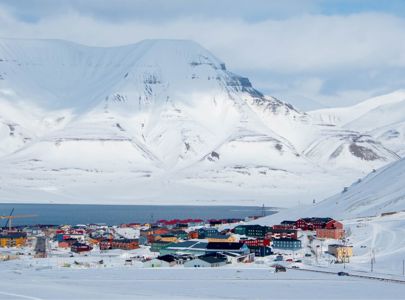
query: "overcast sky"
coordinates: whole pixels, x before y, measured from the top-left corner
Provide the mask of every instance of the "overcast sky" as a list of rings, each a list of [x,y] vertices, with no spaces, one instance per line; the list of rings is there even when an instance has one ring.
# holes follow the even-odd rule
[[[250,78],[255,87],[260,90],[304,109],[319,106],[340,106],[352,104],[372,96],[386,93],[405,87],[405,0],[274,0],[120,0],[0,0],[0,36],[16,38],[58,38],[95,46],[110,46],[134,43],[147,38],[178,38],[195,40],[207,48],[227,64],[228,69]]]

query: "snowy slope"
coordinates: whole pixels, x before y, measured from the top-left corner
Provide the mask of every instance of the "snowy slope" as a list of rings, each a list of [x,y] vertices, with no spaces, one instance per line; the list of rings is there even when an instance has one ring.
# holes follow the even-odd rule
[[[367,133],[394,151],[402,157],[405,155],[405,91],[400,90],[392,93],[376,97],[370,99],[350,107],[326,109],[318,110],[310,112],[311,116],[323,123],[327,123],[334,126],[340,126],[349,129]]]
[[[373,216],[385,212],[389,212],[405,210],[405,188],[403,183],[405,182],[405,158],[401,160],[384,167],[349,186],[347,191],[336,195],[322,202],[314,209],[314,213],[325,213],[328,211],[341,218],[345,218],[361,216]]]
[[[0,170],[0,200],[15,201],[134,203],[227,203],[256,204],[265,202],[274,205],[287,206],[326,196],[358,177],[399,158],[390,150],[364,133],[323,123],[285,103],[263,95],[252,86],[248,79],[229,72],[224,63],[196,43],[182,40],[148,40],[132,45],[109,48],[88,47],[64,41],[50,40],[18,40],[2,39],[0,43]]]
[[[355,182],[341,191],[341,192],[314,205],[307,205],[295,208],[288,209],[276,214],[262,219],[259,223],[268,224],[272,224],[287,219],[295,219],[307,216],[328,216],[343,220],[361,217],[377,216],[386,213],[405,211],[405,159],[401,159],[382,168]]]

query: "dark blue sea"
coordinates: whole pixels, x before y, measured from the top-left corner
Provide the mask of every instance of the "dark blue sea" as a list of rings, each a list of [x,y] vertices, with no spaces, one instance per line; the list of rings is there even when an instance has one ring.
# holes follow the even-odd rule
[[[109,225],[136,222],[143,223],[156,221],[160,219],[174,219],[199,218],[203,220],[225,218],[244,218],[250,216],[263,216],[263,208],[251,206],[194,206],[138,205],[104,205],[50,204],[0,204],[0,215],[9,215],[14,207],[13,215],[18,215],[33,214],[37,216],[33,217],[13,220],[13,225],[24,225],[47,224],[57,225],[66,224],[79,224],[102,223]],[[273,208],[265,208],[265,215],[269,215],[276,212]],[[6,220],[0,220],[0,227],[5,225]]]

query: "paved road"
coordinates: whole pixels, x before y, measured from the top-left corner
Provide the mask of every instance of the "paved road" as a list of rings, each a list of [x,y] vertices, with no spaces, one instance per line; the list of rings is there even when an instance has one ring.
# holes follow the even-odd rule
[[[36,241],[35,252],[36,254],[41,253],[46,253],[46,237],[37,237]]]

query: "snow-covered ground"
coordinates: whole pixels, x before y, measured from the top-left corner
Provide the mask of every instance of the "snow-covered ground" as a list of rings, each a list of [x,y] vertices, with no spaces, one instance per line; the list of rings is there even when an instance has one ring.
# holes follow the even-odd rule
[[[319,274],[310,272],[289,270],[285,273],[275,273],[268,268],[226,268],[198,269],[174,268],[150,269],[142,269],[131,266],[118,268],[96,269],[32,269],[26,270],[14,267],[10,261],[7,266],[2,265],[0,272],[0,299],[191,299],[325,299],[390,299],[402,299],[405,292],[405,284],[390,283],[326,274]]]

